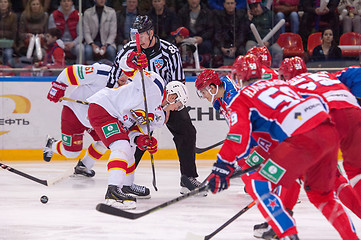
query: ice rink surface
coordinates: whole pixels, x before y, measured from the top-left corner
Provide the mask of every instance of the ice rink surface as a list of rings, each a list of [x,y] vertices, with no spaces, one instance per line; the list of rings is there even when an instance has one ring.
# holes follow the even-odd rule
[[[136,220],[129,220],[101,213],[94,209],[97,204],[104,201],[104,197],[107,185],[106,161],[98,161],[94,168],[96,175],[91,179],[83,177],[69,177],[53,186],[47,187],[0,168],[0,240],[7,240],[51,240],[55,239],[120,240],[185,240],[188,232],[203,236],[210,234],[253,200],[243,192],[243,184],[240,179],[231,180],[231,187],[224,192],[214,195],[209,193],[207,197],[196,196],[184,200]],[[158,192],[152,188],[152,177],[150,161],[142,161],[136,171],[136,183],[148,186],[151,190],[152,198],[147,200],[138,200],[136,211],[143,211],[169,200],[178,197],[180,188],[179,183],[180,176],[178,161],[155,160],[155,164]],[[297,204],[294,209],[300,240],[337,240],[341,238],[326,219],[308,201],[303,190],[300,196],[301,203]],[[62,174],[76,165],[76,161],[56,161],[48,163],[41,161],[4,161],[5,164],[39,178],[50,180]],[[264,221],[257,208],[253,207],[211,239],[236,240],[253,240],[253,225]],[[198,160],[197,164],[201,182],[210,172],[213,160]],[[361,236],[361,220],[350,212],[359,236]],[[49,200],[47,204],[42,204],[39,198],[43,195],[48,196]]]

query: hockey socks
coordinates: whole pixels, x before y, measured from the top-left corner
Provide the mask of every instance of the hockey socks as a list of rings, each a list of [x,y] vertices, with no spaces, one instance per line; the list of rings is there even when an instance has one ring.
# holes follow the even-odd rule
[[[351,220],[345,211],[342,205],[336,200],[335,201],[334,192],[330,192],[330,193],[326,195],[322,195],[315,192],[310,191],[306,191],[309,199],[314,206],[316,206],[339,233],[343,240],[357,240],[358,238],[355,232],[355,229]]]
[[[88,170],[92,169],[96,161],[97,160],[101,158],[106,151],[107,149],[104,144],[100,141],[99,141],[92,143],[88,148],[82,160],[81,160]]]
[[[350,185],[347,179],[341,175],[337,176],[335,184],[336,184],[336,188],[335,188],[337,196],[343,204],[361,219],[361,199],[354,188]]]

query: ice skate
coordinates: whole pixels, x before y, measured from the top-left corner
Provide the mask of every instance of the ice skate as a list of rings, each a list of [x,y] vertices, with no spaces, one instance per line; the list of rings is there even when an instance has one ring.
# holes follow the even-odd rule
[[[183,183],[181,179],[181,181],[180,186],[181,184],[181,188],[180,192],[181,194],[185,194],[188,193],[201,185],[201,181],[200,183],[196,178],[192,177],[187,177],[188,181],[189,180],[187,184]],[[207,193],[205,192],[203,192],[197,195],[203,196],[207,196]]]
[[[105,199],[105,204],[116,208],[128,210],[129,209],[135,209],[136,207],[136,198],[122,192],[118,186],[112,185],[108,185],[107,194],[106,192]]]
[[[77,164],[74,168],[74,174],[77,175],[82,175],[88,177],[94,177],[95,175],[95,171],[93,170],[88,170],[84,164],[83,164],[81,160],[79,160]]]
[[[265,222],[263,223],[254,225],[254,237],[258,238],[262,238],[262,235],[266,232],[270,230],[271,228],[267,222]]]
[[[47,142],[45,147],[43,151],[43,157],[44,161],[49,162],[50,162],[50,161],[52,157],[54,152],[52,150],[52,144],[57,141],[53,138],[49,136],[47,136]]]
[[[148,188],[144,186],[138,185],[133,183],[131,186],[126,186],[124,185],[121,190],[122,190],[122,192],[136,198],[143,199],[147,199],[151,198],[150,192],[149,188]]]

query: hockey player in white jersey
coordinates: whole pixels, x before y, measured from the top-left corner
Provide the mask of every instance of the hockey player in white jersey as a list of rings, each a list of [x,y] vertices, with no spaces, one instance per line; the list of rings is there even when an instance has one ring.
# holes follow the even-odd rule
[[[80,154],[83,147],[83,136],[85,131],[90,134],[94,141],[88,148],[86,153],[82,160],[79,160],[74,172],[76,174],[80,174],[89,177],[93,177],[95,173],[92,168],[96,160],[104,154],[107,149],[92,128],[87,117],[88,110],[88,106],[74,102],[64,101],[64,104],[61,116],[61,129],[62,135],[61,140],[56,140],[49,136],[43,154],[44,161],[50,162],[54,152],[72,159],[77,158]],[[47,96],[48,99],[56,103],[60,101],[69,85],[73,85],[78,86],[70,93],[70,98],[83,101],[87,98],[106,86],[109,72],[111,68],[108,64],[95,63],[92,65],[75,65],[69,66],[62,71],[56,80],[52,82],[52,86]]]
[[[90,102],[88,113],[89,120],[92,126],[106,147],[108,147],[111,151],[107,165],[109,174],[108,181],[108,188],[105,196],[106,204],[123,209],[134,209],[136,206],[136,198],[129,194],[135,190],[125,186],[132,186],[134,180],[135,162],[134,153],[137,147],[152,154],[157,151],[157,140],[153,137],[149,137],[147,129],[147,123],[151,131],[164,125],[166,117],[162,107],[162,103],[164,91],[164,81],[157,73],[149,71],[143,71],[142,67],[147,66],[147,60],[144,54],[133,55],[125,58],[121,67],[133,81],[125,85],[117,88],[104,88],[86,100]],[[150,197],[150,189],[143,187],[140,189],[136,189],[138,193],[137,197]],[[147,110],[145,107],[142,82],[143,77],[147,103]],[[148,112],[148,120],[146,117],[146,112]]]

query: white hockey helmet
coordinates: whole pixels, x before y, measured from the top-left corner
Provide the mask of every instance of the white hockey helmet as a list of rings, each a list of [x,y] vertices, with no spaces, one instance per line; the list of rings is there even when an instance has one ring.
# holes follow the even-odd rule
[[[186,86],[182,82],[178,81],[170,81],[166,86],[167,97],[166,99],[168,104],[173,104],[179,102],[181,103],[181,105],[178,109],[178,111],[183,109],[187,102],[189,98],[188,94],[188,90]],[[175,100],[173,101],[172,102],[169,98],[171,94],[176,94],[177,96]]]

